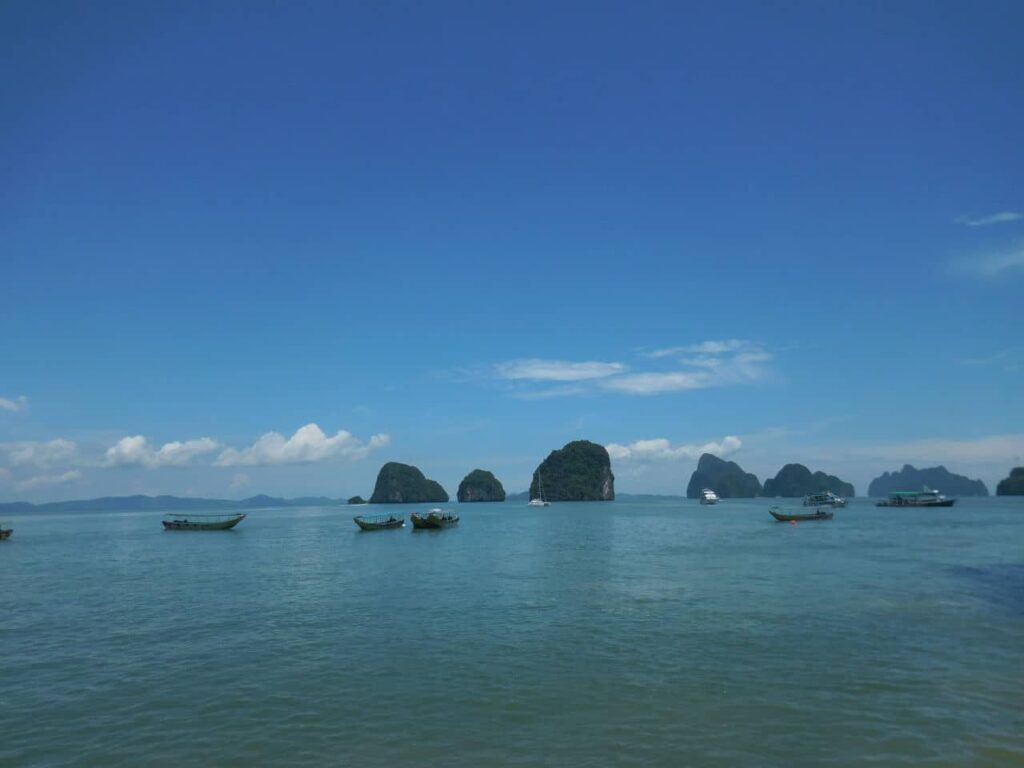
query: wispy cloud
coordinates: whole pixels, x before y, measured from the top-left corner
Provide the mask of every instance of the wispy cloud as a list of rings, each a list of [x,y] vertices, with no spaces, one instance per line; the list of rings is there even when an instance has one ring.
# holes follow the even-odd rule
[[[512,382],[511,395],[519,399],[532,400],[584,394],[603,391],[635,395],[650,395],[756,382],[765,378],[770,373],[768,364],[774,357],[755,342],[736,339],[711,341],[639,352],[640,356],[650,361],[636,369],[619,362],[580,362],[536,359],[507,361],[493,366],[492,371],[497,378]],[[535,384],[565,382],[564,386],[536,388]]]
[[[709,442],[702,444],[686,444],[672,445],[668,439],[660,438],[636,441],[625,445],[614,443],[608,444],[606,448],[611,458],[617,461],[643,462],[648,461],[672,461],[682,459],[696,459],[705,452],[721,457],[734,453],[742,447],[741,438],[734,436],[726,436],[719,442]]]
[[[277,432],[267,432],[250,446],[244,449],[226,448],[215,461],[216,466],[239,466],[311,463],[333,458],[356,460],[364,458],[371,452],[390,443],[390,437],[385,434],[375,434],[365,444],[344,429],[328,437],[317,424],[312,423],[299,428],[289,439]]]
[[[182,467],[191,464],[194,458],[216,451],[220,446],[218,442],[208,437],[191,440],[169,442],[157,449],[150,445],[143,435],[123,437],[105,453],[103,464],[108,467],[127,466],[141,466],[152,469],[162,467]]]
[[[28,404],[28,398],[24,396],[20,396],[12,399],[3,397],[0,397],[0,411],[20,412],[26,409]]]
[[[984,278],[993,278],[1001,276],[1009,272],[1024,272],[1024,241],[1007,250],[982,253],[957,259],[951,262],[950,266],[954,271],[975,277]]]
[[[69,470],[59,474],[44,474],[31,477],[15,483],[16,489],[20,491],[28,491],[42,486],[63,484],[82,478],[82,473],[78,470]]]
[[[521,359],[499,363],[494,366],[494,374],[500,379],[516,381],[522,380],[533,381],[561,382],[580,381],[603,378],[621,373],[626,370],[626,366],[617,362],[600,362],[594,361],[576,362],[560,360],[532,359]]]
[[[7,454],[8,462],[13,466],[29,466],[42,469],[53,465],[70,461],[75,458],[77,451],[77,445],[72,441],[60,438],[49,441],[29,441],[0,444],[0,450]]]
[[[1004,211],[985,216],[975,218],[971,217],[963,216],[956,219],[957,222],[969,227],[983,227],[1003,223],[1009,223],[1017,221],[1024,220],[1024,212]]]
[[[978,366],[1001,365],[1007,370],[1015,370],[1020,368],[1021,364],[1018,359],[1024,351],[1024,347],[1016,346],[1018,347],[1010,347],[981,357],[967,358],[962,358],[956,361],[963,365]]]

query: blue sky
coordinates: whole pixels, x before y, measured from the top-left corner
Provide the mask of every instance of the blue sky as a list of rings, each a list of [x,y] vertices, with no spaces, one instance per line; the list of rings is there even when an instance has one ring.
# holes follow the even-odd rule
[[[0,444],[0,500],[43,500],[142,492],[222,496],[368,493],[382,461],[412,461],[453,492],[461,476],[477,466],[493,470],[510,491],[525,489],[534,465],[552,449],[579,437],[610,445],[620,491],[683,492],[700,450],[718,451],[763,477],[796,460],[865,485],[883,470],[938,463],[993,483],[1024,458],[1024,151],[1024,52],[1020,3],[364,3],[191,3],[89,4],[13,2],[0,7]]]

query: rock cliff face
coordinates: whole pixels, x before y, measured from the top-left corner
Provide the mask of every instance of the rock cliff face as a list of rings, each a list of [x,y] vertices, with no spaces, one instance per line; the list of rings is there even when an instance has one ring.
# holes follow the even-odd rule
[[[989,496],[988,489],[981,480],[973,480],[961,475],[951,473],[943,466],[923,469],[919,470],[910,465],[905,465],[900,471],[891,473],[887,472],[870,483],[867,495],[873,497],[884,497],[891,493],[901,491],[917,491],[926,486],[947,496]]]
[[[849,498],[855,496],[855,490],[852,484],[843,481],[837,477],[818,471],[812,474],[806,466],[796,463],[785,465],[774,478],[766,479],[763,490],[763,495],[767,497],[802,497],[810,494],[830,491],[840,496]]]
[[[479,469],[475,469],[466,476],[460,484],[457,493],[458,502],[497,502],[504,501],[506,496],[503,486],[491,472]]]
[[[382,467],[379,473],[370,503],[433,503],[449,501],[449,496],[437,482],[426,478],[420,470],[413,466],[390,461]]]
[[[543,486],[543,499],[550,501],[606,501],[615,499],[614,482],[609,455],[604,446],[588,441],[582,440],[568,443],[562,449],[552,451],[534,472],[530,488],[530,498],[539,498]]]
[[[1017,467],[1012,469],[1008,477],[999,482],[997,488],[996,495],[1001,496],[1024,495],[1024,467]]]
[[[687,488],[687,498],[699,498],[702,489],[711,488],[720,498],[748,498],[760,495],[763,489],[756,476],[745,472],[736,462],[725,461],[711,454],[705,453],[700,457],[697,468],[692,475]]]

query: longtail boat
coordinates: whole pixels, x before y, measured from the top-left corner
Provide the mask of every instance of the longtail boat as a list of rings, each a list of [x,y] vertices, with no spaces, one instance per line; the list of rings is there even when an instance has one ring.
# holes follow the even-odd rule
[[[13,533],[13,529],[9,527],[5,527],[5,523],[0,523],[0,540],[4,540],[9,539],[12,533]]]
[[[431,509],[424,516],[417,513],[412,513],[410,517],[413,524],[414,529],[441,529],[451,527],[455,525],[459,522],[459,516],[450,511],[438,509]]]
[[[772,516],[779,522],[796,522],[818,520],[832,520],[834,513],[830,508],[829,510],[819,509],[812,513],[792,513],[786,512],[777,507],[772,507],[769,511]]]
[[[230,530],[246,517],[246,513],[238,513],[236,514],[204,515],[167,515],[162,523],[165,530]]]
[[[376,516],[356,516],[352,519],[362,531],[369,531],[402,528],[405,524],[404,518],[396,517],[393,515],[380,515]]]

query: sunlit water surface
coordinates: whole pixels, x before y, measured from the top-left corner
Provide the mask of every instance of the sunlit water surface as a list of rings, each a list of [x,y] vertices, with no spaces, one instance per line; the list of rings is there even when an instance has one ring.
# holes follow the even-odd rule
[[[462,505],[460,527],[441,532],[358,532],[346,508],[256,510],[232,532],[164,532],[153,513],[11,515],[15,536],[0,545],[0,766],[738,766],[941,766],[1024,765],[1024,499],[966,499],[947,510],[881,510],[860,499],[829,522],[775,524],[763,500],[732,501],[708,509],[693,502],[562,504],[534,510],[521,503]]]

